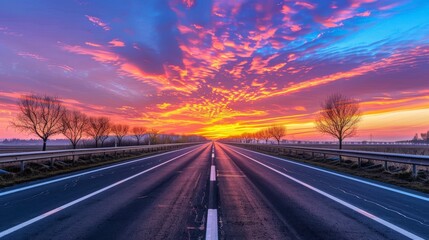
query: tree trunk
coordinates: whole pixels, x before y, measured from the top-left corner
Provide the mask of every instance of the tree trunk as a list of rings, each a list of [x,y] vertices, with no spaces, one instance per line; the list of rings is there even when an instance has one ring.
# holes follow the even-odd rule
[[[46,151],[46,145],[47,139],[43,139],[43,144],[42,151]]]
[[[98,148],[98,141],[99,140],[95,139],[95,148]]]
[[[340,138],[339,141],[339,148],[341,151],[342,148],[342,144],[344,143],[342,143],[343,141],[344,140]]]
[[[280,144],[280,140],[277,140],[278,144],[279,146]]]
[[[73,149],[76,149],[77,145],[77,143],[72,143]]]
[[[137,138],[137,145],[140,145],[140,140],[141,139]]]

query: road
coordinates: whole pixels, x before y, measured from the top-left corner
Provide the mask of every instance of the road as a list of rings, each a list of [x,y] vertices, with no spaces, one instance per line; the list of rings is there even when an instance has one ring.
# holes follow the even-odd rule
[[[0,192],[0,237],[6,230],[16,230],[4,236],[5,239],[184,239],[191,238],[196,239],[204,237],[204,226],[207,202],[206,195],[206,190],[209,171],[210,144],[204,144],[136,161],[88,174],[84,171],[72,174],[85,174],[72,178],[17,192],[11,192],[35,184],[54,180],[52,179],[20,185],[12,188],[4,189]],[[20,225],[29,221],[27,226]],[[35,218],[34,222],[30,221]]]
[[[255,236],[266,239],[408,239],[429,238],[429,196],[427,195],[372,181],[324,170],[306,165],[284,160],[247,150],[218,143],[216,160],[218,165],[220,202],[220,211],[225,239],[238,238],[251,238]]]
[[[218,230],[220,239],[420,239],[429,238],[429,195],[376,182],[329,171],[216,142],[213,155],[211,142],[166,153],[27,183],[0,190],[0,237],[7,239],[202,239],[206,238],[208,204],[212,193],[209,189],[210,181],[216,181],[217,186]],[[213,157],[216,177],[211,176],[211,161]]]

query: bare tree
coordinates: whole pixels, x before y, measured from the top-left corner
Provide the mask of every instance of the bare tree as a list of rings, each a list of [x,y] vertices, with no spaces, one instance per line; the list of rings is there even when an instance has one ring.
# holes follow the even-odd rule
[[[107,134],[100,136],[100,137],[99,140],[100,138],[101,147],[105,147],[104,146],[105,141],[109,138],[110,129],[109,132]]]
[[[266,144],[268,144],[268,141],[271,137],[271,135],[267,128],[262,130],[261,131],[262,137],[265,141]]]
[[[132,130],[133,135],[136,139],[137,141],[137,145],[140,145],[140,142],[142,138],[143,138],[147,131],[148,130],[144,127],[133,127]]]
[[[103,147],[103,145],[105,140],[107,139],[110,132],[110,128],[111,124],[110,123],[110,119],[106,117],[90,117],[88,121],[88,124],[86,130],[86,134],[94,139],[95,143],[95,147],[98,147],[98,144],[101,143]]]
[[[262,137],[264,137],[262,131],[260,130],[256,132],[255,131],[254,135],[256,139],[256,141],[259,145],[260,141],[261,140],[265,139]]]
[[[280,144],[281,139],[286,135],[286,127],[282,126],[272,126],[267,129],[267,131],[270,137],[272,137],[276,139],[278,144]]]
[[[120,124],[116,124],[111,127],[111,131],[115,134],[115,138],[116,137],[118,141],[118,145],[120,146],[122,145],[122,141],[125,136],[129,133],[129,127],[128,125]]]
[[[244,132],[246,133],[241,134],[241,136],[245,143],[251,143],[252,139],[252,134],[250,133]]]
[[[14,122],[10,122],[12,126],[23,132],[34,134],[43,140],[43,146],[42,150],[46,151],[46,143],[49,137],[56,134],[61,133],[62,120],[65,110],[60,101],[56,97],[33,95],[22,95],[18,104],[20,110]]]
[[[319,113],[316,119],[316,127],[320,132],[328,134],[338,139],[339,143],[339,149],[342,149],[342,143],[345,138],[350,137],[355,135],[357,131],[357,125],[361,119],[361,114],[359,108],[359,103],[355,100],[338,93],[328,96],[321,106],[322,108]]]
[[[149,141],[149,145],[154,144],[158,143],[157,142],[158,134],[159,134],[159,130],[152,128],[149,132],[148,130]]]
[[[87,126],[88,121],[88,117],[84,114],[78,111],[66,111],[62,119],[62,134],[68,139],[69,139],[73,147],[73,149],[76,149],[76,146],[83,136],[83,134]]]

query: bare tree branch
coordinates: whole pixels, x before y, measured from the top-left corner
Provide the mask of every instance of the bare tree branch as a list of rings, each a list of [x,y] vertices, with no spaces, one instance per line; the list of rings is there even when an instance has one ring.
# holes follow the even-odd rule
[[[342,143],[345,138],[351,137],[355,135],[357,131],[357,125],[361,119],[361,114],[359,108],[359,103],[355,100],[341,94],[331,94],[322,104],[322,108],[319,113],[316,119],[316,127],[320,132],[328,134],[338,139],[339,141],[339,148],[342,149]]]
[[[143,138],[147,131],[148,130],[144,127],[133,127],[132,130],[133,135],[136,139],[137,141],[137,145],[140,145],[140,142],[142,138]]]
[[[86,130],[85,129],[86,134],[94,139],[96,147],[98,147],[99,142],[103,146],[105,140],[107,139],[110,132],[111,122],[110,124],[110,119],[106,117],[90,117],[88,120],[88,124]]]
[[[129,126],[127,125],[120,124],[116,124],[111,127],[111,130],[114,134],[118,141],[118,145],[120,146],[122,145],[122,141],[125,136],[129,133]]]
[[[60,101],[56,97],[33,95],[23,95],[18,103],[20,111],[15,120],[11,124],[12,126],[21,131],[36,135],[43,140],[43,146],[42,150],[46,151],[46,143],[49,137],[56,134],[61,133],[62,127],[62,119],[65,112],[65,109]]]
[[[149,145],[154,144],[158,143],[157,142],[159,131],[159,130],[153,128],[147,132],[149,137]]]
[[[62,134],[68,139],[69,139],[74,149],[76,149],[76,147],[78,143],[81,139],[86,128],[87,128],[88,118],[86,115],[78,111],[66,111],[62,119]]]
[[[276,139],[276,140],[279,145],[281,140],[286,134],[286,128],[283,126],[272,126],[267,129],[268,135]]]

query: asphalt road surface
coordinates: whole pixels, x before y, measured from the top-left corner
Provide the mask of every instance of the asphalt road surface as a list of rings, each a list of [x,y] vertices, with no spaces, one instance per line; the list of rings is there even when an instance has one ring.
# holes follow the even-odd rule
[[[9,239],[205,239],[206,235],[211,163],[213,157],[216,167],[219,239],[429,239],[429,195],[373,181],[325,170],[215,142],[215,154],[212,156],[212,143],[207,143],[170,152],[126,162],[114,164],[18,185],[0,190],[0,238]]]
[[[190,238],[194,239],[203,238],[206,209],[206,192],[209,170],[210,144],[204,144],[129,163],[88,174],[84,171],[67,175],[85,174],[72,178],[17,192],[10,192],[18,189],[54,179],[49,179],[5,189],[0,192],[0,236],[4,235],[6,230],[16,230],[4,236],[5,239],[186,239]],[[29,225],[23,226],[23,222]]]
[[[244,239],[249,239],[255,236],[260,239],[410,239],[429,238],[429,195],[403,189],[389,185],[333,172],[285,160],[223,144],[217,144],[217,159],[219,180],[221,228],[225,239],[239,238]]]

